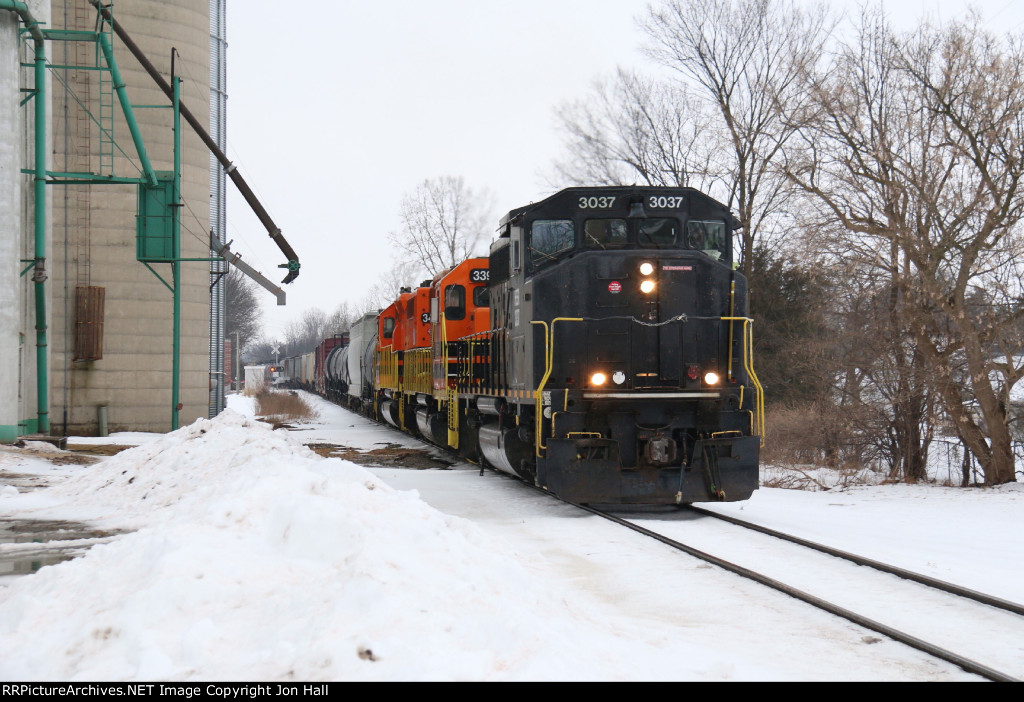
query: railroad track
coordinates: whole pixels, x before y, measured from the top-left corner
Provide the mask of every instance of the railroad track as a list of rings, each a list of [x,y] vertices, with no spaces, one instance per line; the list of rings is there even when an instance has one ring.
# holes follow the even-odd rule
[[[626,519],[587,505],[568,503],[584,510],[666,544],[670,547],[781,592],[823,610],[959,667],[968,672],[996,682],[1021,682],[1020,678],[899,628],[883,622],[801,589],[754,569],[712,554]],[[870,569],[885,576],[892,576],[914,587],[925,587],[957,600],[950,607],[961,608],[963,602],[997,612],[1024,633],[1024,606],[982,593],[805,540],[697,507],[686,508],[693,513],[712,517],[801,547],[822,553],[824,557],[839,558]],[[915,599],[912,592],[908,598]]]
[[[764,534],[796,544],[879,571],[895,575],[901,579],[908,580],[973,601],[1024,616],[1024,605],[1010,601],[944,581],[821,544],[813,542],[743,520],[692,505],[688,505],[686,509],[699,514],[731,523]]]

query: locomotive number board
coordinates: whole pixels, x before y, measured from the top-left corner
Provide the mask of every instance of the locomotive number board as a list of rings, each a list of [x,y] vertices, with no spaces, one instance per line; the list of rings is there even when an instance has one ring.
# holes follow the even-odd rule
[[[617,207],[621,208],[627,205],[629,198],[624,196],[592,195],[594,196],[579,196],[577,200],[578,210],[609,210]],[[658,210],[678,210],[685,209],[687,197],[683,195],[652,195],[644,198],[643,202],[646,208]]]

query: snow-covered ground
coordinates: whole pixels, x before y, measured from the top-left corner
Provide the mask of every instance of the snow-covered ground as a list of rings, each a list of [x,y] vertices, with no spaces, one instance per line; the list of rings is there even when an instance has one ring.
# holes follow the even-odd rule
[[[23,577],[0,579],[0,679],[65,681],[300,680],[972,680],[972,675],[760,587],[537,494],[514,480],[461,463],[446,471],[367,467],[312,453],[303,443],[329,443],[367,450],[383,444],[423,445],[314,398],[320,418],[291,432],[254,421],[247,398],[232,397],[230,411],[167,435],[114,435],[103,442],[138,445],[92,465],[51,465],[42,446],[33,452],[0,449],[0,519],[74,520],[125,533],[92,547],[85,555]],[[714,507],[1013,600],[1024,601],[1024,485],[971,490],[894,485],[811,492],[762,488],[747,502]],[[28,491],[5,475],[39,475],[50,487]],[[1024,659],[1024,642],[1008,639],[1007,645]],[[0,543],[1,557],[25,545]]]

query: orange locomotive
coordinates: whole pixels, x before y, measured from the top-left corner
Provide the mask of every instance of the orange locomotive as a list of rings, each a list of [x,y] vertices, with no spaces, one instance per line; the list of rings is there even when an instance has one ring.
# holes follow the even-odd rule
[[[488,258],[473,258],[463,262],[414,290],[404,289],[397,300],[381,312],[377,319],[378,345],[376,376],[377,414],[395,427],[421,435],[433,443],[463,450],[470,458],[475,456],[475,450],[464,451],[476,444],[476,432],[460,430],[457,384],[459,340],[487,331],[490,323],[487,290]]]

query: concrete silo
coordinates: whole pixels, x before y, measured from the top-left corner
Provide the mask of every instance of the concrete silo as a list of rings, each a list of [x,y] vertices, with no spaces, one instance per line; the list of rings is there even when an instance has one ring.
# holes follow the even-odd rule
[[[139,159],[108,72],[96,69],[98,53],[96,41],[47,40],[49,94],[48,141],[50,184],[46,186],[50,239],[46,245],[48,416],[54,434],[95,434],[102,413],[110,430],[167,431],[172,425],[172,295],[164,281],[171,281],[169,264],[145,265],[136,260],[137,185],[116,183],[118,177],[139,177]],[[182,100],[203,124],[209,124],[210,92],[211,0],[115,0],[112,10],[115,18],[163,74],[169,79],[173,46],[175,73],[183,78]],[[210,262],[181,263],[180,424],[208,415],[210,394]],[[18,92],[31,87],[26,70],[20,70],[12,90],[10,37],[18,15],[0,11],[0,120],[9,116],[13,92],[19,140],[12,150],[6,141],[0,154],[0,185],[7,185],[13,159],[16,183],[13,189],[20,221],[0,220],[0,241],[7,241],[9,232],[18,231],[20,268],[32,229],[33,175],[19,173],[31,157],[32,105],[19,105]],[[173,114],[166,96],[105,24],[99,27],[110,39],[149,160],[157,171],[173,170]],[[6,297],[13,291],[17,298],[19,378],[13,384],[8,377],[13,341],[5,331],[0,350],[0,404],[17,386],[19,434],[33,429],[35,369],[29,366],[36,355],[32,292],[18,270],[11,287],[10,253],[0,248],[0,307],[7,308]],[[206,145],[185,125],[181,131],[182,157],[181,258],[209,259],[210,201],[210,156]],[[49,30],[97,31],[97,10],[86,0],[52,0],[29,3]],[[0,191],[6,213],[9,197],[5,186]],[[0,417],[0,426],[9,426],[10,417]]]
[[[0,130],[0,441],[11,442],[20,435],[38,430],[40,419],[45,423],[47,351],[44,331],[40,331],[38,351],[36,345],[36,290],[42,293],[38,299],[44,311],[51,305],[50,287],[45,284],[45,261],[27,268],[25,264],[52,247],[51,231],[46,197],[38,198],[35,176],[22,174],[22,169],[36,169],[44,174],[50,167],[49,149],[36,147],[35,132],[50,133],[48,110],[36,111],[33,89],[49,95],[50,77],[45,68],[46,46],[41,30],[49,21],[49,1],[31,0],[23,3],[0,2],[0,122],[3,126]],[[42,381],[37,385],[37,359],[42,359]],[[42,205],[39,212],[34,208],[37,198]],[[24,28],[27,32],[19,39],[19,31]]]

